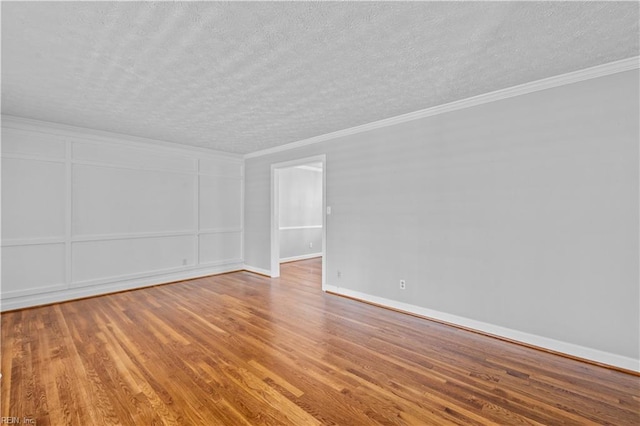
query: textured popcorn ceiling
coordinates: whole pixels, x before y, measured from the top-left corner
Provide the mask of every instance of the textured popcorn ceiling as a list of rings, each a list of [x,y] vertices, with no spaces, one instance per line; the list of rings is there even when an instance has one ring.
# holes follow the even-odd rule
[[[199,2],[178,3],[84,2],[2,2],[2,113],[245,154],[559,74],[638,55],[638,3],[513,2],[321,3],[221,3]]]

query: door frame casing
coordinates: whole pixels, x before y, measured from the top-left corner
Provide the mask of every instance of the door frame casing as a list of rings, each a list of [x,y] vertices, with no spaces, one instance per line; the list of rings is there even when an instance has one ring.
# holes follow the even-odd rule
[[[312,163],[322,163],[322,264],[322,289],[325,290],[326,284],[326,258],[327,254],[326,239],[327,232],[326,231],[327,213],[326,200],[326,154],[312,156],[281,162],[271,164],[271,216],[270,220],[271,234],[270,267],[270,277],[275,278],[280,277],[280,254],[279,221],[279,170]]]

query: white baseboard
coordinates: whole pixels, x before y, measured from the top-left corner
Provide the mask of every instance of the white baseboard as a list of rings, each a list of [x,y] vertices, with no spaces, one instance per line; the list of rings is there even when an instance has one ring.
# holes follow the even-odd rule
[[[467,318],[380,297],[327,284],[323,290],[333,293],[391,308],[478,331],[500,337],[575,357],[632,371],[640,372],[640,360],[635,359],[599,350],[528,333]]]
[[[168,283],[224,273],[242,270],[243,266],[240,262],[222,265],[202,268],[132,279],[118,281],[106,284],[84,287],[69,288],[65,289],[18,297],[6,298],[0,301],[0,311],[5,311],[62,302],[77,299],[102,295],[121,291],[130,290]]]
[[[313,258],[322,257],[322,252],[318,253],[313,253],[309,254],[290,257],[280,259],[280,263],[284,263],[302,260],[305,260]]]
[[[271,271],[264,269],[244,264],[242,268],[243,269],[249,272],[255,273],[261,275],[268,276],[266,277],[271,277]]]

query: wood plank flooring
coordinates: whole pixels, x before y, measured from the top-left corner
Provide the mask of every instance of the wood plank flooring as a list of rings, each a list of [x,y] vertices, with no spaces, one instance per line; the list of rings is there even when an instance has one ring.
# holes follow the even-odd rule
[[[640,378],[564,358],[322,292],[320,288],[320,260],[316,259],[282,265],[282,278],[272,280],[246,271],[2,314],[1,415],[32,419],[39,425],[419,425],[541,424],[546,425],[640,425]]]

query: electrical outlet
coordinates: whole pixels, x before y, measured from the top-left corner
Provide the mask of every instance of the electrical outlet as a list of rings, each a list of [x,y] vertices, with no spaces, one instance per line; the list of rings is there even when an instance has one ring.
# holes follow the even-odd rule
[[[404,280],[400,280],[399,284],[399,288],[403,290],[407,289],[406,288],[406,281]]]
[[[309,244],[309,248],[313,248],[313,242],[310,242]]]
[[[187,259],[183,259],[182,264],[183,265],[187,265]]]
[[[340,270],[338,270],[337,273],[337,278],[341,278],[341,274],[342,275]]]

